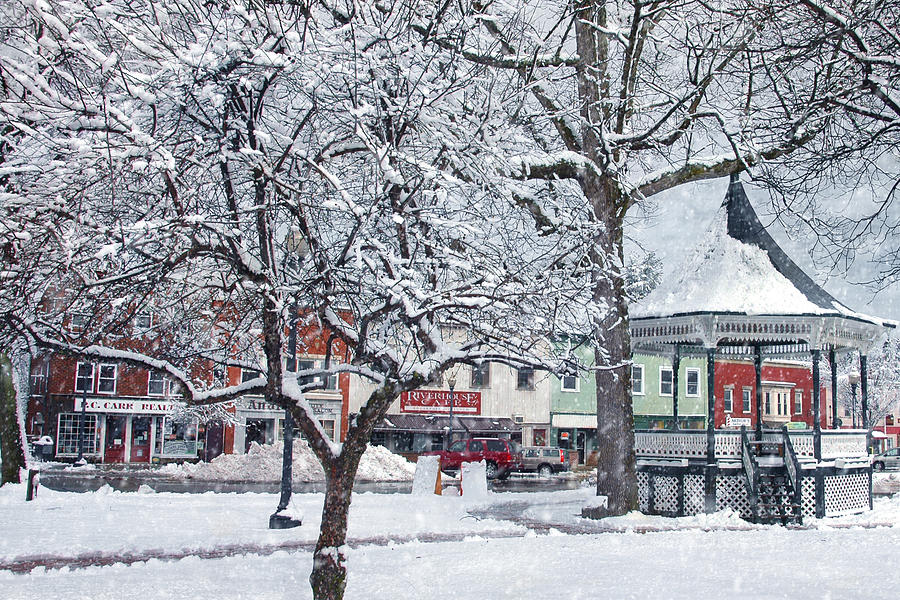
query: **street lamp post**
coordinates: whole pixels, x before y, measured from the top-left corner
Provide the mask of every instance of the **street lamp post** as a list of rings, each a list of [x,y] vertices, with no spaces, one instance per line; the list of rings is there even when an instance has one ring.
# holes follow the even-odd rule
[[[269,529],[284,529],[297,527],[301,525],[301,521],[280,513],[288,508],[292,492],[293,431],[294,421],[290,410],[285,408],[284,418],[282,472],[279,503],[274,514],[269,517]],[[289,333],[288,348],[289,359],[287,363],[287,372],[295,374],[297,369],[297,337],[298,305],[296,301],[291,306],[291,324]],[[287,248],[286,264],[293,261],[289,257],[292,253],[300,263],[308,254],[308,247],[302,237],[296,235],[288,237],[285,241]]]
[[[78,465],[82,465],[86,464],[86,460],[84,457],[84,432],[86,416],[87,388],[84,388],[83,392],[78,433],[78,455],[75,464]]]
[[[456,382],[455,377],[451,376],[448,380],[448,384],[450,391],[449,423],[448,438],[447,444],[445,444],[445,449],[452,443],[453,429],[454,395],[454,390]]]
[[[859,383],[860,377],[858,373],[853,372],[848,375],[848,380],[851,387],[852,425],[855,430],[858,426],[857,411],[857,399],[856,394],[857,386]]]

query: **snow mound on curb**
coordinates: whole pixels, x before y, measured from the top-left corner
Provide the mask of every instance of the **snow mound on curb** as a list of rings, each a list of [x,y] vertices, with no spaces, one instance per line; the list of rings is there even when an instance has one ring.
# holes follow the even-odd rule
[[[191,464],[187,463],[169,468],[170,474],[176,475],[170,471],[180,470],[184,476],[202,480],[227,481],[277,481],[281,479],[282,467],[283,441],[272,444],[261,445],[254,442],[246,454],[221,455],[208,463]],[[387,481],[412,481],[415,469],[415,465],[404,458],[391,452],[383,447],[369,445],[360,461],[357,476],[358,480]],[[305,440],[295,440],[293,444],[293,480],[300,482],[313,482],[324,481],[324,473],[318,460]]]

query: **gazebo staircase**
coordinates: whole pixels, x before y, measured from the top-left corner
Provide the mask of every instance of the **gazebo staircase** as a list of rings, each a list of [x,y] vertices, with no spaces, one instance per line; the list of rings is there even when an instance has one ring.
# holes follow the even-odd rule
[[[742,461],[751,509],[751,520],[757,524],[802,524],[799,465],[786,431],[782,442],[768,442],[750,441],[745,429],[742,427]]]

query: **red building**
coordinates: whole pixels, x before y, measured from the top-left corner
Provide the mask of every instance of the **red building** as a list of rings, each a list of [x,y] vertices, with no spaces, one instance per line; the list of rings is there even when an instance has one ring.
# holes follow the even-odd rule
[[[813,412],[812,401],[813,395],[811,366],[807,364],[796,362],[767,362],[762,365],[761,378],[762,418],[764,426],[778,428],[787,423],[804,423],[810,428],[813,423]],[[718,359],[715,363],[715,428],[745,425],[750,429],[756,427],[756,387],[755,367],[753,361],[741,360]],[[827,428],[828,404],[827,388],[823,386],[821,390],[820,424],[822,428]]]
[[[83,431],[83,454],[87,461],[109,463],[153,463],[190,460],[210,460],[223,453],[245,452],[252,442],[271,443],[282,436],[284,409],[266,403],[262,397],[247,396],[213,411],[186,411],[173,385],[163,374],[109,360],[80,359],[60,354],[48,353],[32,358],[29,401],[26,416],[26,433],[31,442],[45,435],[53,440],[52,457],[62,461],[74,461],[79,453],[79,432]],[[322,382],[322,388],[307,393],[307,399],[325,429],[337,440],[346,435],[350,375],[342,374]],[[301,325],[298,329],[297,353],[299,370],[321,367],[326,359],[326,347],[329,336],[318,327]],[[223,369],[206,360],[195,360],[188,368],[195,381],[233,385],[259,374],[233,365]],[[113,343],[118,348],[151,354],[158,340],[149,339],[150,317],[137,315],[133,336],[118,337]],[[334,342],[330,361],[339,363],[346,359],[346,349]]]

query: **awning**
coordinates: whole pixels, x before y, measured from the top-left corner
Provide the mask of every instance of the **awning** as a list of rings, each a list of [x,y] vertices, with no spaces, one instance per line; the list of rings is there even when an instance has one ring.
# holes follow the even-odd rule
[[[873,430],[871,434],[872,438],[875,439],[888,439],[889,437],[888,435],[883,432],[877,430]]]
[[[597,420],[596,415],[588,414],[551,414],[551,423],[553,427],[562,428],[597,429]]]
[[[389,414],[375,427],[375,431],[381,432],[396,431],[403,431],[419,433],[442,433],[449,428],[449,416],[437,415],[402,414]],[[519,432],[522,428],[510,418],[475,416],[453,416],[453,431],[465,431],[471,434],[492,434],[508,432]]]

